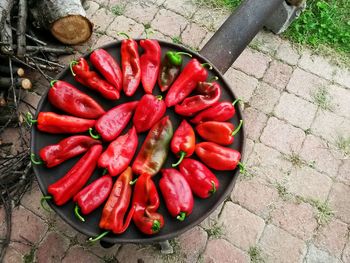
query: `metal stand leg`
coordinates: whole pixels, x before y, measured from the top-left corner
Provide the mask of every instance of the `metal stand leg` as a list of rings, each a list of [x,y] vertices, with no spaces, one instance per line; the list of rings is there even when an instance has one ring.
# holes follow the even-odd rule
[[[173,247],[170,245],[169,240],[165,240],[167,241],[159,242],[159,244],[161,247],[161,253],[166,255],[173,254],[174,252]]]

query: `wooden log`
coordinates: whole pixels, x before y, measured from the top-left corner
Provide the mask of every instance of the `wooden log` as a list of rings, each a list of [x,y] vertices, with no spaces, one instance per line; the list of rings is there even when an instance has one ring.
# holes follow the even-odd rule
[[[17,25],[17,56],[21,58],[25,55],[26,51],[26,37],[25,32],[26,34],[27,16],[27,0],[19,0],[18,22]]]
[[[79,44],[88,40],[92,33],[93,25],[86,16],[86,12],[82,6],[80,0],[57,0],[53,1],[49,0],[39,0],[33,1],[34,5],[30,10],[33,17],[39,26],[50,30],[53,36],[63,43],[68,44]]]
[[[26,78],[14,78],[14,83],[15,87],[20,87],[26,90],[28,90],[32,88],[32,84],[30,80]],[[0,78],[0,89],[7,89],[12,85],[11,78],[1,77]]]
[[[12,65],[12,69],[14,73],[15,74],[20,77],[24,76],[25,72],[23,68]],[[8,66],[0,65],[0,71],[1,75],[3,75],[10,76],[11,74],[10,68]]]
[[[13,53],[12,42],[12,32],[11,28],[10,15],[13,5],[13,0],[1,0],[0,3],[0,41],[8,44],[5,46],[1,46],[1,52],[5,54],[11,54]]]

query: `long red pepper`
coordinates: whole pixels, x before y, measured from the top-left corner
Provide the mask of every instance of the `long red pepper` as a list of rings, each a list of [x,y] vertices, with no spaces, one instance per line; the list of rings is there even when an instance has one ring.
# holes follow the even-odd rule
[[[112,176],[118,175],[126,169],[130,163],[136,151],[138,143],[138,138],[136,132],[135,127],[132,127],[127,133],[119,137],[109,144],[108,148],[103,152],[98,161],[98,166],[107,169],[109,174]]]
[[[133,117],[133,122],[136,129],[138,133],[146,131],[153,127],[153,125],[159,121],[166,111],[166,106],[163,100],[162,101],[162,96],[154,96],[150,94],[145,94],[141,99],[135,110],[135,113]]]
[[[124,35],[129,38],[122,40],[121,49],[122,70],[123,74],[123,87],[124,93],[128,96],[132,96],[136,91],[140,83],[141,77],[141,73],[140,60],[138,52],[138,46],[136,41],[130,38],[127,34],[123,33],[119,33],[119,35]]]
[[[105,114],[98,119],[95,125],[95,129],[100,135],[104,141],[111,141],[115,139],[122,131],[126,127],[129,122],[136,107],[139,101],[134,101],[119,105],[111,109]]]
[[[189,184],[194,194],[201,198],[207,198],[216,192],[219,186],[219,182],[215,175],[203,164],[200,162],[190,158],[185,158],[180,165],[180,172],[185,178]]]
[[[62,140],[56,144],[46,146],[40,150],[39,155],[42,161],[49,168],[56,166],[67,160],[79,155],[85,152],[94,145],[101,144],[101,142],[90,137],[91,136],[78,135],[74,135],[76,136],[71,136]],[[39,164],[38,162],[34,162],[35,164]]]
[[[143,39],[145,40],[140,40],[140,46],[144,49],[144,53],[142,54],[140,58],[141,76],[141,80],[145,93],[152,94],[153,89],[156,83],[159,72],[161,61],[161,48],[157,40],[147,39]]]
[[[84,58],[80,58],[79,61],[71,61],[71,70],[75,80],[80,83],[100,93],[103,97],[107,99],[114,100],[119,99],[120,95],[117,89],[112,85],[108,82],[103,79],[95,72],[90,70],[89,66],[87,62]]]
[[[182,174],[178,171],[174,169],[162,169],[162,177],[159,182],[159,186],[165,201],[168,210],[172,217],[176,217],[178,220],[183,221],[187,215],[188,216],[192,213],[194,200],[191,189],[188,183]]]
[[[105,113],[104,109],[92,98],[83,92],[79,90],[69,83],[64,81],[55,80],[50,83],[51,87],[48,93],[48,99],[51,104],[57,108],[61,110],[74,116],[89,119],[96,119]]]
[[[113,186],[113,182],[109,174],[99,178],[84,188],[80,191],[74,196],[73,201],[76,202],[75,210],[75,214],[79,220],[84,221],[86,220],[79,214],[79,209],[81,210],[82,214],[86,215],[90,213],[100,206],[108,197]]]
[[[183,120],[180,124],[175,132],[170,144],[171,150],[174,154],[176,154],[179,158],[178,162],[172,165],[174,167],[178,166],[182,161],[184,157],[188,157],[192,155],[194,151],[195,147],[195,134],[193,129],[189,123],[185,120]]]
[[[196,154],[205,164],[211,168],[218,170],[234,170],[238,166],[241,171],[245,169],[242,163],[240,163],[241,155],[238,151],[233,149],[221,146],[215,143],[209,142],[203,142],[198,144],[197,143],[195,150]]]
[[[85,154],[68,172],[65,176],[61,178],[56,182],[48,186],[48,192],[54,200],[55,204],[59,206],[63,205],[67,202],[79,192],[89,179],[93,173],[96,167],[98,159],[102,151],[102,145],[95,145],[90,148]],[[49,199],[49,197],[44,197],[42,200]]]
[[[212,83],[208,82],[201,82],[197,85],[196,92],[200,95],[195,95],[191,97],[185,98],[182,103],[175,106],[175,113],[185,116],[192,116],[201,111],[215,104],[220,99],[221,93],[221,88],[219,84],[215,82]]]
[[[196,124],[207,121],[226,121],[233,117],[236,111],[235,108],[235,104],[241,100],[242,99],[236,99],[233,103],[227,102],[219,102],[215,104],[209,108],[204,110],[195,116],[191,121],[192,123]]]
[[[224,122],[210,121],[198,124],[196,127],[197,132],[204,140],[216,143],[222,145],[229,145],[233,143],[234,141],[234,137],[239,131],[243,123],[242,119],[236,129],[235,129],[233,124],[229,122]]]
[[[166,96],[165,101],[167,107],[173,106],[183,101],[197,86],[198,82],[202,82],[206,80],[208,76],[208,73],[204,66],[207,64],[202,64],[196,59],[191,59],[187,65],[185,66],[183,70],[175,81],[170,88]]]
[[[94,67],[105,77],[108,82],[114,86],[116,90],[120,93],[122,89],[122,73],[118,63],[117,62],[106,50],[102,49],[97,49],[92,52],[90,56],[90,60]]]
[[[160,202],[158,193],[154,183],[151,178],[151,174],[143,174],[137,179],[134,191],[133,199],[132,204],[135,209],[133,217],[133,221],[139,230],[144,233],[149,235],[154,234],[159,232],[164,225],[164,219],[162,215],[156,212],[159,208]]]

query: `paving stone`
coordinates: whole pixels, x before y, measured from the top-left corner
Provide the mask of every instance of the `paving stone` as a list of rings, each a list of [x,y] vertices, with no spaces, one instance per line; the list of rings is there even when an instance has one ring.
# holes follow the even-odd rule
[[[69,249],[66,255],[62,261],[64,263],[75,263],[79,262],[90,263],[95,263],[104,262],[104,261],[100,259],[83,248],[79,246],[74,246]]]
[[[139,38],[142,34],[144,30],[144,26],[141,24],[137,23],[133,20],[129,18],[127,18],[123,16],[119,16],[114,19],[113,23],[111,23],[107,30],[107,35],[118,38],[119,39],[123,39],[126,37],[118,36],[116,35],[120,32],[124,32],[128,34],[131,38]]]
[[[262,250],[262,257],[267,258],[267,262],[280,262],[289,263],[301,262],[306,252],[306,244],[301,240],[293,236],[287,232],[273,225],[267,225],[259,242],[259,246]]]
[[[6,128],[0,135],[0,141],[5,144],[8,143],[12,143],[12,144],[10,148],[10,153],[11,155],[15,155],[24,150],[22,147],[24,147],[21,141],[21,134],[18,128],[14,128],[10,127],[11,128]]]
[[[336,177],[339,166],[341,162],[334,153],[321,138],[317,137],[312,134],[307,135],[303,145],[300,153],[300,157],[305,160],[309,164],[314,163],[314,167],[318,170],[326,173],[332,177]]]
[[[87,242],[84,242],[82,245],[88,250],[95,255],[102,258],[116,258],[116,253],[117,255],[118,249],[122,246],[117,244],[109,248],[105,248],[101,246],[99,242],[94,242],[96,243],[91,244]],[[86,237],[85,235],[85,239],[86,241]]]
[[[267,118],[267,116],[263,113],[251,107],[245,109],[243,113],[245,122],[244,124],[246,129],[246,133],[247,137],[253,140],[257,140],[260,136],[262,131],[266,124]]]
[[[250,102],[250,105],[255,108],[267,114],[271,113],[274,107],[277,103],[280,97],[280,92],[274,88],[273,88],[269,85],[263,82],[260,82],[253,95]]]
[[[202,263],[238,263],[249,262],[250,260],[248,255],[243,251],[237,248],[225,240],[223,239],[212,239],[214,240],[209,240],[208,243],[206,250],[203,255],[202,259],[203,259]]]
[[[264,129],[262,134],[260,138],[261,142],[282,152],[286,154],[290,154],[293,152],[299,152],[305,137],[305,133],[300,129],[294,127],[274,117],[270,117],[268,121],[266,126]]]
[[[84,54],[90,52],[93,45],[98,39],[101,34],[102,33],[93,33],[90,38],[85,42],[79,45],[76,45],[72,46],[73,48],[77,53],[76,55],[75,53],[75,57],[79,58],[80,57]],[[71,61],[68,61],[68,65],[69,63]],[[104,32],[103,33],[104,35]]]
[[[293,73],[287,86],[287,90],[290,92],[300,96],[308,100],[313,102],[312,94],[316,94],[315,93],[319,88],[328,86],[328,82],[325,80],[311,73],[310,73],[298,68],[296,68]]]
[[[334,219],[326,225],[319,229],[317,235],[315,239],[315,245],[335,256],[340,257],[343,249],[347,241],[348,237],[348,225],[338,220]]]
[[[231,195],[232,201],[236,203],[250,211],[266,219],[268,217],[270,208],[277,199],[278,201],[278,193],[276,189],[269,187],[263,183],[255,177],[250,180],[241,180],[237,181],[234,189]]]
[[[248,159],[249,155],[252,153],[254,146],[254,141],[250,139],[246,139],[246,145],[245,143],[244,153],[242,155],[242,161],[245,163]]]
[[[205,219],[200,223],[200,226],[206,230],[212,228],[213,225],[217,224],[219,218],[219,214],[221,213],[224,203],[225,202],[223,202]]]
[[[233,67],[242,71],[249,75],[251,75],[257,78],[262,78],[269,65],[271,58],[260,52],[255,51],[250,48],[246,48],[233,64]]]
[[[151,24],[152,28],[153,28],[166,35],[173,37],[178,37],[185,28],[187,24],[187,20],[183,17],[171,11],[163,9],[161,9],[157,14],[155,18],[152,22]]]
[[[330,255],[326,252],[324,251],[319,249],[312,244],[311,244],[309,248],[308,252],[305,259],[305,263],[339,263],[342,262],[338,259]]]
[[[285,202],[281,201],[280,203],[276,204],[276,209],[271,212],[272,223],[277,226],[285,230],[303,240],[310,240],[312,237],[314,231],[317,227],[317,222],[314,216],[314,209],[311,205],[306,203],[302,203],[298,204],[293,202]]]
[[[25,243],[14,242],[13,245],[14,248],[21,253],[24,254],[28,253],[31,249],[30,245],[25,245],[28,241],[34,244],[38,243],[42,239],[46,232],[48,228],[44,221],[26,209],[22,207],[17,208],[13,209],[12,216],[12,227],[11,240],[24,242]]]
[[[188,18],[192,17],[195,12],[196,12],[197,8],[196,4],[193,1],[189,0],[179,0],[175,1],[171,0],[166,0],[163,4],[166,8],[179,14],[180,14],[185,17]]]
[[[178,240],[180,244],[179,244],[183,261],[188,263],[197,262],[199,255],[203,253],[204,252],[207,241],[208,235],[206,231],[199,227],[196,227],[192,229],[179,236]]]
[[[117,258],[118,262],[139,263],[137,262],[150,263],[159,263],[163,262],[160,252],[151,246],[142,246],[131,244],[126,244],[128,245],[123,245],[119,252],[118,253]]]
[[[85,1],[83,5],[86,12],[87,17],[92,17],[96,12],[99,8],[99,4],[93,1]]]
[[[258,84],[258,80],[250,76],[249,76],[242,72],[234,69],[233,68],[229,68],[227,72],[224,75],[224,76],[234,92],[236,96],[242,99],[243,101],[248,102],[250,99],[254,91]]]
[[[215,32],[224,22],[229,16],[232,13],[228,10],[218,9],[213,9],[211,6],[207,7],[203,6],[198,8],[191,19],[196,23],[197,23],[205,27],[209,30]]]
[[[5,236],[6,230],[7,228],[5,220],[5,210],[3,206],[0,209],[0,235],[1,237]]]
[[[331,192],[329,196],[329,202],[330,206],[334,212],[335,216],[343,221],[347,223],[350,223],[350,201],[349,203],[350,197],[350,187],[341,183],[334,183]]]
[[[153,31],[151,37],[152,38],[160,40],[169,41],[167,42],[172,42],[172,39],[170,37],[163,34],[158,31],[154,30]],[[146,37],[145,31],[142,35],[142,37]]]
[[[342,259],[344,263],[346,262],[350,262],[350,242],[347,242],[343,252]]]
[[[346,68],[338,68],[335,75],[333,77],[333,81],[350,89],[350,70]]]
[[[224,207],[219,219],[219,223],[222,223],[224,230],[224,236],[234,245],[246,251],[252,246],[254,246],[260,237],[263,231],[265,225],[264,220],[238,205],[230,202],[227,202]],[[244,235],[241,234],[244,233]]]
[[[61,235],[55,232],[51,232],[46,235],[46,237],[41,243],[37,250],[36,254],[37,260],[38,263],[46,263],[61,262],[62,258],[64,255],[69,246],[69,240]]]
[[[199,46],[199,49],[202,49],[209,40],[211,39],[214,34],[213,32],[208,32],[204,38]]]
[[[332,143],[336,141],[338,136],[348,136],[350,129],[350,120],[346,119],[328,111],[323,111],[319,110],[316,115],[316,117],[311,127],[312,133],[321,137]]]
[[[64,65],[67,66],[69,65],[72,60],[76,60],[80,58],[81,55],[78,53],[74,54],[68,55],[63,55],[59,57],[59,62]],[[44,93],[48,88],[49,86],[46,81],[45,83],[39,83],[35,85],[35,91],[40,94],[44,94]],[[38,90],[38,86],[40,86],[40,93]]]
[[[159,10],[157,6],[152,4],[139,2],[134,3],[126,4],[124,14],[125,16],[133,19],[140,23],[145,24],[147,24],[151,22]]]
[[[115,39],[109,36],[105,35],[101,35],[94,44],[93,43],[92,49],[96,49],[102,47],[102,46],[110,43],[114,41],[115,41]]]
[[[337,85],[330,85],[328,88],[329,96],[331,99],[331,109],[334,113],[345,117],[350,118],[350,90],[348,89],[343,88]]]
[[[96,11],[94,15],[91,17],[91,21],[94,25],[94,30],[97,31],[105,32],[108,26],[111,24],[115,17],[115,15],[105,8],[100,8],[100,9]]]
[[[295,65],[297,64],[300,57],[299,51],[295,48],[294,48],[290,42],[286,40],[282,40],[280,45],[275,55],[277,58],[291,65]]]
[[[69,225],[60,217],[56,214],[55,214],[53,218],[54,226],[55,230],[56,230],[64,235],[72,238],[72,237],[76,236],[78,232]],[[85,238],[86,240],[86,235]]]
[[[265,74],[263,78],[264,81],[274,87],[281,91],[284,90],[291,76],[293,71],[292,67],[279,61],[273,60],[270,64],[270,65]]]
[[[3,260],[4,263],[16,263],[23,262],[22,258],[23,256],[10,246],[9,245],[6,249],[6,251]]]
[[[182,41],[184,44],[189,46],[193,48],[198,48],[205,36],[206,36],[207,32],[205,29],[194,23],[190,23],[182,33],[181,36]]]
[[[350,168],[350,159],[343,160],[343,163],[340,165],[339,170],[337,177],[337,180],[345,184],[350,185],[350,172],[349,174]]]
[[[250,45],[251,46],[252,46],[256,49],[268,54],[273,55],[275,54],[278,48],[281,43],[281,38],[277,36],[270,32],[263,30],[261,30],[255,37],[252,41]]]

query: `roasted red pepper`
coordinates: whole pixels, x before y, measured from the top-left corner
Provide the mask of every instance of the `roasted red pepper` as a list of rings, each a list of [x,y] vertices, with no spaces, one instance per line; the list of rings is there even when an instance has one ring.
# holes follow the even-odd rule
[[[105,113],[104,109],[92,98],[83,92],[79,90],[69,83],[65,81],[55,80],[50,83],[52,87],[50,89],[48,93],[48,99],[51,104],[57,108],[65,112],[77,117],[89,119],[96,119]]]
[[[89,179],[93,173],[96,167],[98,159],[102,151],[102,145],[93,145],[85,154],[68,172],[65,176],[61,178],[56,182],[48,186],[48,192],[54,200],[55,204],[59,206],[63,205],[67,202],[79,192]],[[48,199],[48,197],[44,197],[44,199]]]
[[[215,82],[212,83],[208,82],[199,82],[195,91],[199,94],[191,97],[185,98],[182,103],[175,106],[175,113],[185,116],[192,116],[201,111],[215,104],[220,99],[221,93],[221,88],[219,84]]]
[[[86,215],[90,213],[100,206],[108,197],[113,185],[113,181],[109,175],[104,175],[106,176],[101,177],[90,184],[84,188],[80,191],[74,196],[73,201],[76,202],[75,210],[75,214],[78,219],[84,222],[86,220],[79,214],[79,209],[81,210],[82,214]]]
[[[103,152],[98,161],[98,166],[107,169],[109,174],[112,176],[118,175],[126,169],[130,163],[134,155],[137,148],[138,142],[138,138],[136,132],[135,127],[132,127],[126,134],[119,137],[109,144],[108,148]]]
[[[207,64],[202,64],[196,59],[191,59],[188,63],[175,81],[170,88],[166,96],[165,101],[168,108],[182,102],[197,86],[198,82],[202,82],[206,80],[208,76],[208,73],[204,66]]]
[[[240,101],[240,99],[236,99],[233,103],[227,102],[219,102],[215,104],[209,108],[204,110],[194,117],[191,121],[192,123],[197,124],[207,121],[226,121],[233,117],[236,111],[234,107],[236,103]]]
[[[133,122],[138,133],[146,131],[150,129],[153,125],[159,121],[166,111],[166,106],[163,100],[162,101],[162,96],[154,96],[150,94],[145,94],[141,99],[135,110],[135,113],[133,118]]]
[[[122,70],[123,74],[123,87],[124,93],[128,96],[132,96],[136,91],[140,83],[141,77],[141,73],[140,60],[138,52],[138,46],[135,40],[129,38],[129,36],[124,33],[118,33],[124,35],[128,37],[126,40],[122,40],[121,49]]]
[[[238,151],[233,149],[221,146],[215,143],[209,142],[204,142],[197,144],[195,150],[196,154],[205,164],[211,168],[218,170],[234,170],[239,165],[240,171],[244,166],[240,163],[241,155]]]
[[[171,141],[171,151],[175,154],[180,158],[177,163],[176,163],[171,166],[175,167],[181,163],[184,158],[184,157],[188,157],[192,155],[194,151],[195,147],[195,134],[193,129],[189,123],[185,120],[183,120],[180,124],[175,132],[173,137]]]
[[[216,192],[219,186],[219,182],[215,175],[203,164],[200,162],[190,158],[185,158],[180,165],[180,172],[185,178],[189,184],[194,194],[201,198],[207,198]]]
[[[106,50],[102,49],[97,49],[92,52],[90,56],[90,60],[93,65],[105,78],[109,83],[113,85],[118,92],[119,94],[122,89],[122,73],[118,63],[117,62]]]
[[[160,203],[159,196],[155,185],[151,178],[151,174],[143,174],[137,179],[134,191],[133,199],[132,204],[135,210],[133,217],[133,221],[139,230],[145,234],[151,235],[159,232],[164,225],[164,219],[162,215],[156,212],[158,210]]]
[[[235,130],[233,124],[229,122],[224,122],[210,121],[198,124],[196,127],[196,131],[204,140],[216,143],[222,145],[228,145],[232,144],[234,140],[234,136],[238,133],[243,123],[242,119],[237,127]]]
[[[76,81],[100,93],[103,97],[107,99],[114,100],[119,99],[120,95],[118,90],[112,85],[108,82],[103,79],[95,72],[90,70],[89,66],[87,62],[84,58],[80,58],[79,61],[71,61],[71,70],[74,77]]]
[[[39,154],[41,159],[45,164],[49,168],[56,166],[67,160],[79,155],[85,152],[94,145],[101,144],[101,142],[90,137],[91,136],[78,135],[74,135],[76,136],[71,136],[62,140],[56,144],[46,146],[40,150]]]
[[[84,119],[76,117],[65,115],[59,115],[55,113],[51,112],[40,112],[38,116],[37,120],[30,120],[31,123],[37,123],[37,128],[41,131],[49,133],[57,134],[66,133],[78,133],[85,132],[95,125],[96,121],[94,120]]]
[[[153,89],[156,83],[160,67],[161,61],[161,48],[157,40],[145,39],[140,41],[140,46],[144,49],[144,53],[142,54],[140,58],[141,76],[141,80],[145,93],[152,94]]]
[[[178,220],[183,221],[187,215],[188,216],[192,213],[193,205],[194,201],[191,189],[187,181],[182,174],[178,171],[174,169],[162,169],[162,177],[159,182],[159,186],[165,201],[168,210],[172,217],[176,217]]]
[[[115,139],[123,130],[127,126],[138,103],[138,101],[134,101],[119,105],[111,109],[105,114],[98,119],[95,125],[95,129],[100,135],[104,141],[111,141]]]
[[[159,122],[155,124],[149,132],[133,164],[132,168],[134,173],[140,175],[146,173],[152,176],[158,173],[166,160],[168,153],[170,141],[173,135],[173,129],[171,121],[168,116],[164,116]]]

